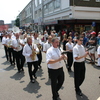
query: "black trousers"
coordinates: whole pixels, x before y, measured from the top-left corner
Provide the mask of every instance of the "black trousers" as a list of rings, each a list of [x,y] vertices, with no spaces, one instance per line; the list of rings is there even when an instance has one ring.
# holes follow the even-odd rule
[[[64,75],[63,68],[58,68],[60,69],[49,69],[49,71],[51,79],[51,86],[53,98],[56,99],[57,97],[57,93],[61,87],[64,81]]]
[[[67,52],[67,58],[68,56],[67,63],[69,67],[70,70],[73,62],[73,53],[71,52]]]
[[[85,78],[85,69],[86,71],[85,66],[85,62],[74,62],[74,80],[75,88],[76,92],[80,91],[79,85],[80,86],[82,84]]]
[[[23,67],[25,62],[25,58],[22,54],[22,50],[20,51],[16,52],[18,51],[14,51],[14,55],[16,60],[16,63],[18,71],[20,71]]]
[[[5,54],[7,61],[9,60],[8,55],[8,48],[5,46],[4,45]]]
[[[41,50],[38,55],[37,53],[38,61],[38,66],[41,66],[42,59],[42,55]]]
[[[8,48],[9,58],[11,64],[14,63],[15,63],[15,59],[14,52],[12,48]]]
[[[36,62],[27,62],[28,66],[28,70],[30,79],[31,81],[33,79],[32,75],[35,75],[38,69],[38,61],[34,61]],[[32,70],[32,64],[34,66],[34,70]]]

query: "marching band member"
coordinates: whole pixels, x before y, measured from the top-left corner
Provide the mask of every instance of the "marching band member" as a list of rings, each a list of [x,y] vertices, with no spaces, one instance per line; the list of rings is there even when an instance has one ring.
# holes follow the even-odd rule
[[[56,37],[55,36],[52,40],[52,47],[51,47],[47,50],[46,57],[46,61],[48,65],[50,75],[51,79],[51,86],[53,98],[53,100],[57,100],[57,99],[59,96],[58,92],[62,85],[64,81],[64,78],[63,65],[61,61],[67,58],[67,56],[63,54],[61,54],[61,51],[59,49],[59,39]]]
[[[23,67],[25,62],[24,58],[23,60],[22,50],[22,46],[19,39],[19,33],[16,33],[15,35],[16,39],[13,39],[12,42],[11,47],[13,48],[14,52],[14,54],[16,61],[18,72],[19,73],[22,71],[24,71]]]
[[[45,52],[46,53],[49,48],[50,48],[52,44],[51,45],[52,36],[48,36],[48,39],[46,43],[44,43],[43,48],[43,52]]]
[[[51,42],[52,38],[52,36],[48,36],[48,39],[46,43],[44,43],[43,48],[43,52],[46,53],[48,49],[52,46]],[[48,75],[50,79],[49,67],[48,70]]]
[[[15,66],[15,58],[13,48],[11,48],[12,41],[11,36],[11,34],[8,34],[7,44],[9,56],[10,63],[11,65],[14,64]]]
[[[73,63],[73,48],[74,44],[72,42],[72,37],[68,37],[68,42],[66,44],[66,48],[68,60],[67,59],[68,69],[67,67],[68,71],[69,72],[73,71],[71,69],[71,67]]]
[[[41,49],[42,51],[42,43],[41,39],[38,38],[38,33],[36,32],[35,31],[33,39],[33,43],[36,44],[39,50],[39,53],[37,54],[38,58],[38,64],[39,68],[41,68],[42,56]]]
[[[38,57],[37,57],[37,53],[39,52],[39,50],[36,44],[35,44],[34,43],[32,44],[32,38],[30,37],[27,38],[27,42],[26,45],[24,46],[24,48],[23,48],[23,54],[25,57],[26,58],[26,61],[28,66],[28,72],[29,72],[30,80],[33,83],[35,82],[34,78],[36,79],[37,77],[36,77],[36,73],[38,69]],[[32,64],[34,66],[34,70],[32,71]],[[33,78],[33,76],[35,77]],[[32,76],[32,75],[34,75]]]
[[[82,45],[83,41],[83,37],[79,36],[77,38],[77,44],[73,47],[73,51],[74,65],[74,78],[75,90],[77,95],[82,96],[82,92],[80,88],[80,87],[82,84],[85,78],[85,58],[88,54],[88,52],[86,52],[84,46]]]
[[[8,54],[7,41],[7,34],[4,33],[3,36],[2,41],[2,45],[4,45],[5,55],[8,62],[9,60]]]

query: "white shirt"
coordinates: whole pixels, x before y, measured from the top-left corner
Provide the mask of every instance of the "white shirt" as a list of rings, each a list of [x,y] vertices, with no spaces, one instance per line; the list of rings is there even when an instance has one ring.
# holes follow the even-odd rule
[[[33,36],[32,40],[34,44],[42,44],[41,40],[39,38],[35,39]]]
[[[85,55],[85,49],[83,45],[80,45],[76,44],[73,49],[73,54],[74,62],[80,62],[85,61],[85,58],[82,58],[78,60],[75,59],[75,57],[81,56]]]
[[[7,46],[7,39],[8,38],[4,37],[2,39],[2,44],[6,44]]]
[[[70,45],[69,41],[68,43],[66,43],[67,48],[68,46],[68,50],[73,50],[73,48],[74,44],[72,42]]]
[[[51,46],[51,44],[47,42],[45,43],[44,43],[43,47],[43,51],[47,51]]]
[[[12,39],[8,38],[7,41],[7,45],[10,49],[12,44]]]
[[[37,54],[35,60],[32,60],[30,56],[32,54],[32,50],[30,46],[27,44],[26,43],[23,49],[23,55],[25,56],[26,60],[26,62],[31,62],[38,61],[38,59]],[[36,52],[39,52],[39,49],[38,49],[36,44],[34,44],[34,49],[36,49]]]
[[[18,39],[19,40],[15,39],[12,39],[12,41],[11,45],[16,48],[16,47],[18,48],[13,50],[16,51],[21,51],[22,50],[22,46],[19,44],[20,40]]]
[[[100,45],[97,49],[97,54],[100,55]]]
[[[53,46],[51,47],[47,50],[46,57],[46,62],[48,63],[51,59],[55,59],[55,60],[60,58],[61,52],[58,48],[54,48]],[[62,61],[58,61],[60,62],[57,62],[53,64],[48,64],[48,68],[53,69],[58,69],[62,67],[63,67]]]

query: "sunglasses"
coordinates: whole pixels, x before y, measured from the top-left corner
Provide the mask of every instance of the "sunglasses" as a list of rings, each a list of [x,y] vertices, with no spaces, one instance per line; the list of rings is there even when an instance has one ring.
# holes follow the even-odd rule
[[[79,40],[82,41],[84,40]]]

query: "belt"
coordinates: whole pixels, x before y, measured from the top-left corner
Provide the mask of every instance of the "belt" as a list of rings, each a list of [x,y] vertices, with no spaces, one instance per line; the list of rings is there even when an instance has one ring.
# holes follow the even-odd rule
[[[86,61],[81,61],[83,62],[74,62],[77,63],[84,63]]]

